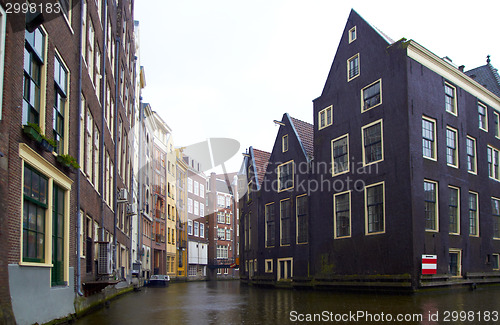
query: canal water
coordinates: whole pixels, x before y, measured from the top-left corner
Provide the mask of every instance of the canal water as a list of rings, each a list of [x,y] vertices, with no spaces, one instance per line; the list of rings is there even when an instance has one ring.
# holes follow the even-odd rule
[[[341,293],[330,291],[273,289],[259,288],[243,285],[236,281],[219,281],[217,282],[200,282],[174,283],[166,288],[144,288],[111,301],[110,305],[77,321],[76,325],[125,324],[173,324],[177,325],[190,324],[301,324],[321,323],[342,324],[500,324],[500,287],[480,288],[474,290],[432,291],[411,295],[364,293]]]

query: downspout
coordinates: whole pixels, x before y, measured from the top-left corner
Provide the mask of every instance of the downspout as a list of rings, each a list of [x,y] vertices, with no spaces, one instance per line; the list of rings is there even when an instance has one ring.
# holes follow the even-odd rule
[[[133,224],[132,219],[133,219],[131,215],[129,224],[130,242],[130,265],[133,271],[133,265],[134,263],[132,251],[133,245],[133,235],[132,226]],[[134,83],[134,87],[133,104],[135,108],[136,97],[136,80],[137,76],[136,73],[137,55],[134,59],[134,72],[133,77]],[[133,201],[134,193],[134,180],[135,182],[133,168],[131,168],[130,176],[130,184],[131,192],[130,196]],[[128,140],[132,135],[130,130],[134,130],[130,124]],[[130,165],[132,165],[132,156],[130,153],[131,150],[128,150],[131,160]],[[133,119],[135,123],[135,110],[134,108],[134,112],[130,112],[134,115]],[[139,253],[137,249],[137,257]],[[130,139],[129,142],[130,145]],[[135,46],[135,41],[134,44]],[[135,155],[135,150],[134,153]],[[134,54],[135,55],[135,51]]]
[[[113,191],[116,192],[117,186],[117,179],[118,175],[117,170],[118,166],[116,166],[117,159],[118,155],[117,151],[118,149],[118,142],[116,138],[118,131],[118,109],[119,79],[120,71],[118,70],[119,66],[119,58],[121,43],[120,37],[116,37],[115,69],[115,105],[114,109],[115,113],[114,120],[115,118],[114,129],[115,140],[114,143],[114,159],[115,167],[113,171]],[[116,248],[117,240],[116,236],[117,220],[117,210],[118,206],[117,201],[117,193],[113,197],[114,220],[113,239],[113,271],[117,271],[117,263]]]
[[[81,289],[81,255],[80,238],[82,230],[80,226],[81,224],[82,216],[80,212],[81,211],[80,192],[81,172],[82,171],[78,170],[77,175],[77,203],[76,201],[77,209],[77,241],[76,245],[77,251],[77,272],[76,276],[77,288],[77,293],[79,296],[83,296]],[[79,120],[83,109],[81,104],[82,80],[82,71],[83,67],[82,60],[83,22],[84,19],[83,14],[84,3],[81,0],[80,7],[80,29],[78,51],[80,55],[79,60],[79,68],[78,83],[77,87],[78,91],[78,118]],[[81,154],[80,153],[82,149],[79,144],[77,147],[77,152],[78,162],[81,167],[82,165],[82,161],[80,161]],[[77,128],[77,135],[78,141],[80,141],[81,135],[81,124],[79,121]]]
[[[101,132],[100,136],[101,144],[99,168],[100,169],[99,190],[102,195],[103,194],[104,184],[104,175],[106,151],[105,150],[105,119],[106,101],[107,80],[106,76],[107,74],[106,70],[107,50],[107,32],[108,16],[107,12],[108,8],[108,0],[105,1],[103,16],[104,14],[103,35],[103,59],[101,63],[102,80],[101,95],[101,113],[102,111],[101,120]],[[101,194],[101,216],[103,221],[104,205],[104,198]],[[102,224],[102,229],[104,229],[104,221]],[[104,240],[104,232],[102,236]],[[109,58],[109,59],[111,63],[111,58]],[[107,100],[111,99],[109,98]]]
[[[142,263],[141,250],[142,250],[142,214],[144,202],[143,201],[143,195],[142,190],[144,178],[143,173],[142,161],[143,153],[143,118],[144,120],[143,113],[142,97],[139,97],[139,135],[138,148],[139,152],[138,161],[138,208],[137,206],[138,212],[138,235],[137,243],[138,255]],[[142,268],[142,264],[141,262],[141,270]]]

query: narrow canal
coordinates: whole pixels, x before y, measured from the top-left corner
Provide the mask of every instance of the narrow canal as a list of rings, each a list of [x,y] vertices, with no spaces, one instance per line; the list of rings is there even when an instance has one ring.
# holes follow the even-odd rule
[[[242,285],[237,281],[220,281],[218,282],[203,282],[175,283],[166,288],[144,288],[139,292],[131,293],[111,302],[110,306],[87,316],[77,321],[76,325],[137,324],[271,324],[312,323],[314,319],[318,323],[351,324],[500,324],[500,288],[496,287],[454,291],[435,291],[411,295],[340,293],[329,291],[312,291],[282,290],[258,288]]]

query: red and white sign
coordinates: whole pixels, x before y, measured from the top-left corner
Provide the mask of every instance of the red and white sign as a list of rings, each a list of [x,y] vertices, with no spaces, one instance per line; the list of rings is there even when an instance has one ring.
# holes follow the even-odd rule
[[[422,273],[423,275],[432,274],[436,274],[437,272],[437,255],[422,255]]]

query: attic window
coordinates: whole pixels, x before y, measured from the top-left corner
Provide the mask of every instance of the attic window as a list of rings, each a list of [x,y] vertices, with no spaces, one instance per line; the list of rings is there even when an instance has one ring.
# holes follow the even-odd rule
[[[355,26],[349,30],[349,43],[350,43],[356,40],[357,37],[356,26]]]
[[[282,138],[282,152],[287,152],[288,150],[288,135],[284,135]]]

